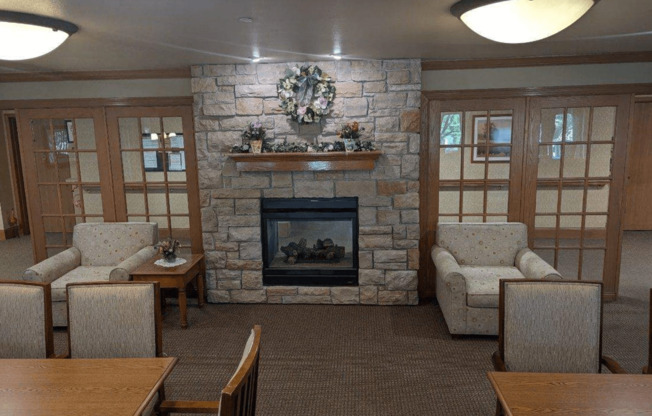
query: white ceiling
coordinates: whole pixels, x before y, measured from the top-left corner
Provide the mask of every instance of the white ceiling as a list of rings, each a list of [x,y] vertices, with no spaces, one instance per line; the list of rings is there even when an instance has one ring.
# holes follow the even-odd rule
[[[593,54],[615,52],[652,51],[652,0],[601,0],[579,21],[568,29],[546,40],[524,45],[504,45],[485,40],[469,30],[448,11],[455,0],[236,0],[0,0],[0,9],[40,14],[67,20],[78,25],[81,29],[58,49],[48,55],[28,61],[0,61],[0,72],[115,70],[175,68],[204,63],[242,63],[257,53],[269,62],[328,59],[328,55],[339,50],[346,59],[403,58],[420,58],[437,60]],[[239,23],[238,17],[253,17],[253,24]]]

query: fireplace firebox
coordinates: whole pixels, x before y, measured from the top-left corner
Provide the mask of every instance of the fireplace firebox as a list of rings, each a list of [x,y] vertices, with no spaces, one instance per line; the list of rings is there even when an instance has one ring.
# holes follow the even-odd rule
[[[261,227],[263,254],[263,285],[336,286],[358,286],[358,197],[346,198],[263,198],[261,202]]]

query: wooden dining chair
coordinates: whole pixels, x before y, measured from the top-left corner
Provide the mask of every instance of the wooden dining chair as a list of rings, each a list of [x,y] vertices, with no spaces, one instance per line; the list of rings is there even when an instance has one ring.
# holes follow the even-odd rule
[[[499,306],[499,348],[492,356],[495,371],[539,372],[554,373],[601,373],[601,365],[605,365],[611,373],[626,373],[616,361],[602,354],[602,282],[558,280],[502,279],[500,283]],[[498,402],[496,414],[502,414],[500,403]]]
[[[652,374],[652,287],[650,290],[650,310],[649,312],[650,316],[649,320],[648,339],[648,361],[647,365],[643,369],[643,373],[648,374]]]
[[[51,291],[50,284],[46,283],[8,280],[0,280],[0,358],[47,358],[54,357],[53,329],[51,305]]]
[[[160,299],[160,287],[158,282],[143,282],[122,281],[112,282],[73,283],[67,285],[67,291],[69,358],[137,358],[158,357],[162,355],[162,323]],[[141,415],[146,416],[152,415],[156,405],[166,397],[163,385],[155,397],[148,405]]]
[[[247,342],[239,366],[221,393],[221,401],[163,401],[160,407],[160,414],[166,416],[171,413],[210,413],[222,416],[254,416],[256,407],[257,385],[260,349],[261,329],[260,325],[255,325]]]

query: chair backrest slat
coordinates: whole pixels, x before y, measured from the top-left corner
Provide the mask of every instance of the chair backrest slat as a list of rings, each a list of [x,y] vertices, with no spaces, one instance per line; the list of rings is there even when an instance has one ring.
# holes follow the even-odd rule
[[[248,416],[255,415],[255,408],[260,348],[261,327],[257,324],[253,329],[246,346],[242,359],[238,368],[226,387],[222,390],[220,407],[221,409],[220,416]]]

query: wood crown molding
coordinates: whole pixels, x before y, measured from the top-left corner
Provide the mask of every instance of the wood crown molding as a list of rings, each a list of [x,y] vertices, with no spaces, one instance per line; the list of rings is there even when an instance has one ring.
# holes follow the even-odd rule
[[[152,70],[126,70],[104,71],[84,71],[62,72],[32,72],[10,73],[0,73],[0,82],[36,82],[59,81],[107,80],[144,79],[186,78],[191,79],[191,72],[189,67],[179,68]]]
[[[565,65],[600,64],[644,62],[652,62],[652,51],[642,51],[640,52],[622,52],[606,54],[581,55],[567,56],[553,56],[510,58],[477,59],[469,60],[440,60],[422,61],[422,71],[437,70],[479,69],[488,68],[532,67],[542,66]]]

